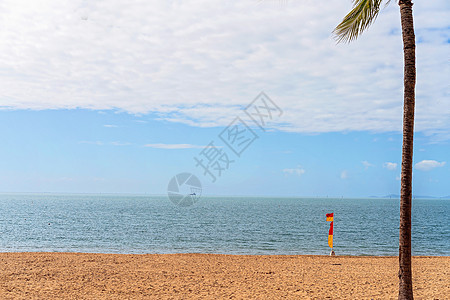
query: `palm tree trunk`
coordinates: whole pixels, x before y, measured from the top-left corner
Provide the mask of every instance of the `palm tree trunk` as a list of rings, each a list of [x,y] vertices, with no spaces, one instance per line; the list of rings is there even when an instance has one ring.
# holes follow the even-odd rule
[[[399,292],[398,299],[413,299],[411,258],[411,223],[412,189],[413,146],[414,124],[415,94],[416,73],[415,60],[415,39],[412,8],[413,3],[409,0],[399,0],[404,51],[404,105],[403,128],[403,141],[402,160],[401,183],[400,216],[399,251]]]

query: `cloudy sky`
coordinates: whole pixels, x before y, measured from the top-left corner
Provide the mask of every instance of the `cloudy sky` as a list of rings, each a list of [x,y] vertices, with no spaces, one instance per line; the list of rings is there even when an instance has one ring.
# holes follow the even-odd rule
[[[208,194],[236,194],[360,196],[398,194],[401,157],[401,140],[403,65],[399,10],[394,0],[382,11],[374,24],[359,40],[350,44],[337,44],[330,33],[351,7],[351,1],[263,1],[253,0],[231,1],[208,0],[148,1],[52,1],[0,1],[0,142],[0,192],[113,192],[163,194],[171,177],[180,172],[192,172],[200,178]],[[449,99],[450,3],[445,0],[416,1],[414,8],[417,49],[416,139],[414,188],[417,195],[450,196],[448,181],[450,173],[450,103]],[[230,151],[230,160],[234,160],[214,183],[193,159],[213,140],[224,153],[229,150],[219,136],[236,117],[241,117],[257,137],[239,157]],[[265,131],[251,122],[243,111],[263,90],[282,111],[282,115],[272,119]]]

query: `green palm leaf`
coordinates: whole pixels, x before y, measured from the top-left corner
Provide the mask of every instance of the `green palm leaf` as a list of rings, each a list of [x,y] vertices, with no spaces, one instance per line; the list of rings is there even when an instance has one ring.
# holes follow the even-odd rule
[[[353,0],[353,9],[346,15],[341,23],[334,29],[333,33],[336,38],[338,42],[349,42],[356,39],[363,31],[369,27],[372,22],[376,19],[380,10],[380,5],[383,0]],[[389,0],[386,5],[391,1]]]

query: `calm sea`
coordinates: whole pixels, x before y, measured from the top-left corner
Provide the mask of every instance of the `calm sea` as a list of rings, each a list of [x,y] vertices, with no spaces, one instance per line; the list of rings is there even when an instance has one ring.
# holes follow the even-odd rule
[[[334,249],[337,255],[398,255],[399,199],[350,199],[243,197],[203,197],[194,206],[186,208],[176,206],[164,196],[72,195],[21,195],[2,195],[0,197],[0,252],[44,251],[63,252],[138,253],[188,253],[263,254],[330,254],[327,242],[329,224],[324,214],[334,212]],[[449,226],[450,200],[413,200],[413,255],[450,255],[450,231]]]

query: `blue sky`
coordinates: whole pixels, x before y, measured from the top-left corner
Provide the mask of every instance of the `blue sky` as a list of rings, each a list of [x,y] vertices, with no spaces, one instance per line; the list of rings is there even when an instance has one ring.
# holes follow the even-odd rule
[[[139,1],[43,1],[2,1],[0,8],[0,192],[52,192],[165,194],[170,177],[182,172],[195,173],[202,182],[206,194],[229,195],[333,196],[358,197],[398,194],[400,187],[403,63],[398,5],[394,2],[381,11],[379,18],[359,40],[348,45],[336,45],[330,33],[351,7],[351,1],[293,1],[289,2],[244,0],[237,3],[215,0],[155,1],[150,5]],[[450,103],[449,98],[450,4],[445,0],[417,1],[414,6],[417,47],[417,83],[414,191],[415,195],[450,196]],[[258,137],[238,158],[221,141],[219,135],[237,115],[242,117]],[[235,162],[214,183],[193,160],[212,141]],[[263,90],[283,111],[282,116],[272,119],[265,132],[253,124],[242,111]]]
[[[263,131],[254,125],[252,129],[259,137],[238,157],[228,150],[218,137],[223,127],[200,128],[172,122],[155,120],[155,115],[138,116],[122,112],[84,110],[71,110],[19,111],[0,111],[2,146],[0,150],[1,160],[0,192],[63,192],[164,194],[171,177],[181,172],[189,172],[197,175],[204,187],[205,193],[219,195],[341,196],[356,197],[398,194],[401,158],[401,133],[377,133],[361,132],[308,134],[274,131]],[[431,143],[429,138],[419,133],[416,137],[415,163],[430,159],[440,162],[443,166],[416,167],[414,171],[414,192],[419,195],[443,196],[449,194],[448,182],[449,166],[443,163],[449,160],[449,142]],[[226,151],[234,162],[213,184],[211,177],[204,175],[202,169],[196,166],[194,159],[212,141]]]

